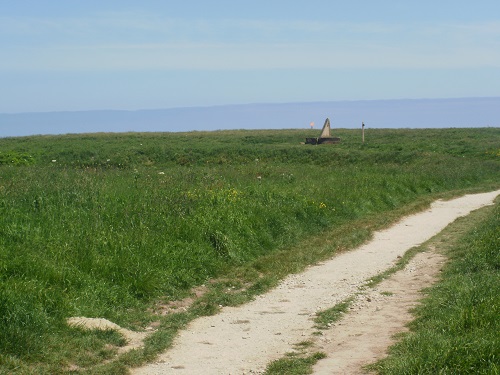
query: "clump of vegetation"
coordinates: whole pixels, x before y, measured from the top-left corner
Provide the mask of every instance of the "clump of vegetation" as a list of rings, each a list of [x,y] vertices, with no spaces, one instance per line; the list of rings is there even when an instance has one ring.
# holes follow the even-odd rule
[[[287,353],[283,358],[273,361],[268,365],[264,374],[267,375],[304,375],[311,374],[313,366],[321,359],[326,358],[326,354],[322,352],[310,352],[314,350],[314,343],[311,341],[303,341],[294,345],[294,352]]]
[[[350,298],[337,304],[331,308],[318,312],[314,321],[315,323],[315,328],[322,330],[329,329],[332,324],[340,320],[343,314],[347,312],[351,304],[352,304],[353,298]]]
[[[270,364],[266,369],[265,375],[306,375],[312,373],[312,368],[317,361],[322,359],[326,357],[326,353],[318,352],[312,354],[305,357],[296,355],[289,355],[289,356],[275,361]]]
[[[421,373],[430,374],[438,373],[447,374],[494,374],[500,371],[499,361],[500,345],[498,340],[500,308],[499,298],[500,294],[500,240],[500,206],[498,203],[487,219],[475,227],[452,249],[448,253],[450,260],[442,273],[442,281],[430,289],[429,295],[421,306],[416,309],[417,318],[411,325],[411,332],[404,336],[403,340],[391,348],[391,355],[374,366],[381,374]]]
[[[34,157],[28,153],[15,151],[3,152],[0,151],[0,165],[9,165],[13,166],[34,164],[36,161]]]
[[[439,130],[371,130],[366,132],[367,143],[361,145],[359,132],[352,130],[337,130],[343,143],[333,146],[308,146],[298,144],[311,134],[308,130],[266,131],[232,131],[201,133],[100,134],[6,138],[0,139],[2,154],[22,160],[27,155],[33,155],[29,162],[0,162],[0,371],[35,366],[40,373],[78,366],[86,368],[108,356],[112,338],[68,328],[64,320],[71,316],[103,317],[130,329],[142,329],[153,321],[161,321],[160,329],[148,342],[142,354],[129,355],[128,364],[149,358],[170,340],[171,328],[181,326],[155,314],[152,308],[158,301],[170,301],[186,297],[192,288],[215,278],[239,278],[246,287],[241,293],[224,296],[216,290],[193,308],[198,314],[213,313],[219,304],[236,304],[275,284],[280,277],[360,243],[370,236],[370,231],[395,219],[394,212],[402,214],[437,197],[462,192],[497,188],[500,159],[490,151],[498,149],[499,135],[496,129],[443,129]],[[66,349],[86,341],[85,354],[93,360],[77,359],[83,353]],[[336,231],[332,240],[324,241],[324,230]],[[188,314],[178,318],[184,321],[195,316]]]

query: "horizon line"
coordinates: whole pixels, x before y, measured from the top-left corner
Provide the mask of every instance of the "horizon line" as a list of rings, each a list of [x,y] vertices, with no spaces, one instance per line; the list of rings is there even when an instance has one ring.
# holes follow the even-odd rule
[[[370,102],[406,101],[435,101],[473,99],[499,99],[500,95],[498,96],[475,96],[432,98],[431,97],[413,98],[385,99],[348,99],[328,100],[306,101],[272,102],[257,102],[237,103],[225,104],[180,106],[168,107],[141,108],[137,109],[114,109],[110,108],[102,109],[90,109],[58,110],[36,111],[12,112],[0,112],[0,115],[12,115],[35,114],[77,113],[80,112],[130,112],[153,111],[184,109],[195,109],[233,107],[237,107],[261,105],[282,105],[305,104],[339,103]]]

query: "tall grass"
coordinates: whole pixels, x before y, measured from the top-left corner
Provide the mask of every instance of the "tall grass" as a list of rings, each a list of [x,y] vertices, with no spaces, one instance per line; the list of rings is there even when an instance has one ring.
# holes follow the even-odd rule
[[[0,365],[13,366],[38,362],[52,350],[61,350],[53,336],[70,343],[76,342],[75,333],[65,325],[65,318],[72,316],[104,317],[127,327],[139,328],[156,318],[147,308],[160,298],[170,300],[182,297],[194,286],[297,243],[324,230],[373,215],[381,215],[422,198],[457,190],[497,188],[499,135],[496,129],[450,130],[379,130],[367,132],[368,143],[361,145],[356,131],[338,130],[344,142],[334,146],[306,146],[298,143],[311,134],[307,131],[247,131],[171,134],[105,134],[0,138]]]
[[[498,336],[500,329],[500,262],[500,204],[497,204],[487,220],[472,229],[449,254],[451,260],[444,270],[441,282],[431,289],[429,296],[417,310],[417,318],[411,325],[411,333],[405,336],[403,340],[392,348],[390,356],[375,366],[381,374],[496,374],[500,372],[500,343]]]

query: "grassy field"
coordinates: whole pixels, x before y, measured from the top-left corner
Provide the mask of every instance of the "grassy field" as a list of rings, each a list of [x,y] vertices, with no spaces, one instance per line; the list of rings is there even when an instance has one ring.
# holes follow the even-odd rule
[[[422,207],[436,197],[457,195],[466,191],[492,190],[499,187],[500,135],[498,129],[366,130],[366,144],[361,144],[360,130],[336,130],[334,135],[342,137],[342,144],[317,146],[301,145],[305,137],[317,135],[309,130],[102,134],[0,138],[0,373],[65,373],[78,370],[85,373],[125,373],[127,367],[148,360],[169,344],[176,330],[195,316],[214,313],[219,305],[238,304],[276,283],[279,278],[338,251],[350,248],[369,238],[370,231],[394,220],[398,216]],[[154,322],[159,322],[158,332],[148,339],[145,349],[134,351],[110,363],[123,341],[115,332],[89,332],[68,327],[65,319],[72,316],[102,317],[128,328],[140,330]],[[203,284],[211,285],[209,293],[186,313],[163,317],[155,313],[155,305],[188,296],[192,287]],[[223,293],[230,288],[240,293]]]

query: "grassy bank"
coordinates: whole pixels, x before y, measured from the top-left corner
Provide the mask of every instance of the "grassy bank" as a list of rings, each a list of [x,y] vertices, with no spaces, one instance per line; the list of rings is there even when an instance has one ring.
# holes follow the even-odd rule
[[[444,130],[369,130],[363,146],[358,130],[338,130],[343,143],[333,146],[309,146],[298,144],[312,134],[308,131],[243,131],[172,134],[107,134],[0,138],[0,369],[5,372],[63,373],[72,369],[85,370],[114,357],[121,340],[112,332],[97,333],[68,328],[64,320],[71,316],[104,317],[127,328],[142,329],[153,322],[160,322],[159,331],[148,342],[145,351],[129,355],[126,364],[141,362],[168,344],[173,331],[197,314],[212,313],[218,304],[236,303],[267,287],[288,272],[295,272],[306,264],[364,241],[374,227],[394,219],[394,212],[403,213],[438,196],[460,192],[498,188],[499,152],[500,138],[497,129],[448,129]],[[213,285],[220,289],[247,285],[245,295],[225,297],[217,291],[191,313],[172,318],[157,316],[153,308],[160,300],[164,303],[187,296],[191,288],[215,278],[232,280]],[[323,233],[338,230],[321,251],[300,252],[306,242],[324,245]]]
[[[500,343],[498,339],[500,328],[500,255],[500,203],[491,209],[488,218],[469,230],[447,253],[450,259],[442,274],[442,281],[430,289],[429,295],[416,311],[417,318],[411,325],[411,332],[405,336],[401,342],[391,348],[391,355],[373,367],[381,374],[496,374],[500,372]]]

